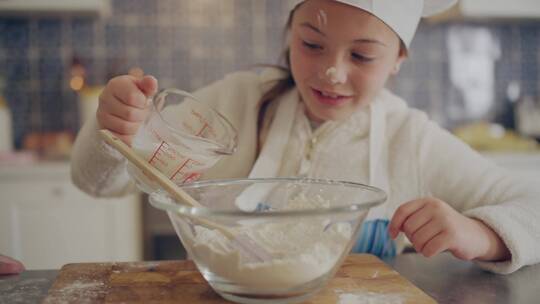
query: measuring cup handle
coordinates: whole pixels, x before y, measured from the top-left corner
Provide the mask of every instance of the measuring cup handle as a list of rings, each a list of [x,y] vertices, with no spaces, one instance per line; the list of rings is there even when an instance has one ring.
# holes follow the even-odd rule
[[[161,89],[158,93],[153,96],[152,101],[153,104],[155,108],[155,110],[161,110],[161,108],[164,104],[164,102],[169,94],[175,94],[183,96],[188,97],[194,100],[198,100],[196,97],[189,93],[185,91],[174,88],[164,88],[166,89]]]

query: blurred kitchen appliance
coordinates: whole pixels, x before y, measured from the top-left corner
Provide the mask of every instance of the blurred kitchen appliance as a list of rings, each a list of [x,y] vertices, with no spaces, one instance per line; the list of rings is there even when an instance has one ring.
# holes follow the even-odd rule
[[[95,86],[93,87],[85,87],[78,92],[78,101],[80,124],[81,126],[89,119],[95,116],[98,106],[99,100],[99,96],[104,87],[100,86]]]
[[[13,148],[12,123],[11,114],[6,102],[0,94],[0,152],[10,152]]]
[[[486,119],[493,109],[495,97],[495,63],[501,57],[500,42],[486,26],[452,25],[449,30],[446,39],[448,50],[449,59],[448,59],[451,89],[449,95],[449,102],[445,105],[449,118],[452,122],[461,124],[467,122]]]
[[[11,111],[10,110],[7,101],[3,98],[3,93],[5,85],[4,78],[0,74],[0,153],[5,152],[9,152],[13,150],[13,136]]]
[[[515,118],[517,125],[517,130],[522,134],[534,138],[538,141],[540,141],[540,102],[539,98],[534,98],[530,96],[523,96],[517,103],[516,107]]]
[[[509,82],[506,91],[506,97],[503,102],[495,118],[495,122],[498,123],[508,130],[517,130],[516,121],[516,106],[518,102],[521,97],[521,90],[520,83],[514,80]]]

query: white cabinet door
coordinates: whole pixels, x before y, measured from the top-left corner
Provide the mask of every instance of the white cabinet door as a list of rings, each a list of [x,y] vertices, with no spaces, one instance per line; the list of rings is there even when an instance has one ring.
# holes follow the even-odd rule
[[[0,180],[0,253],[20,259],[27,269],[57,269],[69,262],[127,261],[140,260],[142,256],[141,208],[139,195],[118,199],[100,200],[87,196],[70,183],[69,179],[47,180],[26,180]]]

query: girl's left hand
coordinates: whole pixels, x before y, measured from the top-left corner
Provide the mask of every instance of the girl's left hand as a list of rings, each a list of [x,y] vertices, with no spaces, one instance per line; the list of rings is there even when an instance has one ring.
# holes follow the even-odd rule
[[[405,203],[396,210],[389,226],[390,236],[395,239],[399,232],[404,232],[413,245],[416,251],[427,257],[433,256],[447,250],[459,259],[468,260],[476,259],[488,261],[505,260],[510,258],[510,253],[498,235],[490,228],[481,221],[467,217],[459,213],[446,203],[438,199],[432,198],[424,198]]]

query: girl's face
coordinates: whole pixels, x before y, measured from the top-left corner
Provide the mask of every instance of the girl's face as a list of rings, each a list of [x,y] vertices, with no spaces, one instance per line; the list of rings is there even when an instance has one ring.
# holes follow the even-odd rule
[[[369,104],[383,87],[389,76],[397,72],[401,63],[406,56],[405,51],[401,50],[399,37],[384,23],[372,15],[360,9],[330,0],[308,0],[298,7],[293,16],[289,43],[291,68],[293,77],[307,109],[308,118],[317,121],[345,119],[361,106]]]

